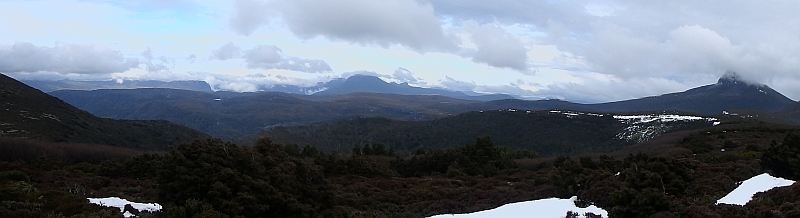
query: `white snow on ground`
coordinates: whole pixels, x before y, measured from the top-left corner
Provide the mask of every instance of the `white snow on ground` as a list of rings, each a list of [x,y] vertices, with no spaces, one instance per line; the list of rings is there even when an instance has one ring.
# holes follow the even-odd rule
[[[613,115],[613,117],[622,123],[628,125],[623,131],[617,134],[616,138],[623,140],[637,142],[637,143],[646,141],[658,136],[663,133],[670,131],[675,125],[666,125],[666,123],[679,122],[688,122],[703,121],[711,123],[714,126],[721,124],[717,118],[711,118],[692,116],[669,114],[663,114],[659,115],[653,114],[648,115]]]
[[[578,197],[573,197],[569,199],[564,199],[552,198],[507,204],[494,209],[466,214],[448,214],[432,216],[431,218],[504,218],[530,218],[534,217],[541,218],[562,218],[566,216],[567,211],[577,212],[582,218],[584,213],[591,212],[598,215],[602,215],[602,217],[608,217],[608,212],[595,206],[590,206],[586,208],[579,208],[574,204]]]
[[[795,182],[793,181],[774,177],[766,173],[759,175],[751,178],[742,182],[741,185],[724,197],[718,200],[715,204],[727,204],[744,205],[748,203],[756,193],[766,191],[776,187],[790,186]]]
[[[686,121],[692,121],[705,120],[709,122],[719,120],[715,118],[708,118],[695,116],[677,115],[663,114],[661,115],[614,115],[613,117],[621,122],[631,124],[647,123],[655,121],[663,122]]]
[[[121,212],[125,212],[123,215],[126,217],[131,217],[136,216],[128,212],[124,211],[125,204],[130,204],[134,208],[140,211],[148,211],[152,212],[159,211],[163,208],[157,203],[139,203],[133,202],[123,199],[116,197],[109,197],[107,198],[87,198],[90,203],[99,205],[104,206],[115,207],[119,208]]]

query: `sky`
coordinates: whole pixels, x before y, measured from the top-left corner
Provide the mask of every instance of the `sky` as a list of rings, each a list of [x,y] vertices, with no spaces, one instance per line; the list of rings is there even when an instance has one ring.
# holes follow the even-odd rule
[[[616,101],[682,91],[714,82],[727,71],[734,71],[750,82],[768,85],[794,100],[800,100],[800,16],[796,15],[800,0],[751,1],[693,0],[656,1],[520,0],[224,0],[203,1],[183,0],[139,0],[135,1],[93,0],[0,0],[0,72],[18,79],[73,80],[204,80],[216,90],[257,91],[260,87],[282,84],[306,86],[356,74],[376,75],[389,82],[406,82],[413,86],[488,93],[505,93],[532,99],[554,98],[587,103]]]

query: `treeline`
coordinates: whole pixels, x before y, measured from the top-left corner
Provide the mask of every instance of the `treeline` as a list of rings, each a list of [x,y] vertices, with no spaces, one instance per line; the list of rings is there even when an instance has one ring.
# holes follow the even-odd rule
[[[485,111],[483,112],[471,112],[430,121],[399,121],[382,118],[362,118],[318,125],[309,125],[272,128],[261,133],[257,136],[270,138],[279,143],[307,145],[313,145],[322,150],[349,153],[354,145],[372,144],[376,143],[385,145],[399,155],[413,155],[419,149],[438,149],[469,144],[477,137],[489,136],[498,144],[521,149],[533,150],[544,156],[571,155],[592,152],[609,152],[631,144],[626,141],[617,139],[616,135],[626,126],[610,116],[579,116],[571,117],[561,114],[552,114],[546,111],[531,112],[521,111]]]

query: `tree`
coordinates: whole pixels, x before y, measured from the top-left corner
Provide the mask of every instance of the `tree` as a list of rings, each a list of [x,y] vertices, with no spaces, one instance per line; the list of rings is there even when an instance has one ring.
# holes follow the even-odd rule
[[[795,180],[800,179],[800,135],[792,133],[787,135],[784,139],[783,143],[778,144],[773,142],[770,147],[765,151],[761,159],[761,165],[772,171],[774,176]]]
[[[324,176],[318,166],[306,162],[298,158],[287,155],[281,145],[273,144],[269,139],[261,139],[254,147],[244,147],[214,139],[207,139],[177,146],[164,156],[162,169],[159,173],[159,202],[183,207],[193,200],[212,206],[208,211],[217,211],[228,216],[261,217],[311,217],[323,209],[331,206],[332,194]]]

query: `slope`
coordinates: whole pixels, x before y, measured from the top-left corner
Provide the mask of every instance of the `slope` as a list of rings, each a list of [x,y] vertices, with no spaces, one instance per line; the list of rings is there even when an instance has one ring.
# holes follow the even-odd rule
[[[594,104],[581,104],[557,100],[526,101],[522,100],[502,100],[479,103],[475,107],[490,109],[515,108],[530,110],[537,110],[558,109],[613,113],[637,112],[646,111],[679,111],[709,115],[716,115],[721,114],[723,110],[755,110],[769,112],[778,112],[792,108],[797,103],[778,92],[763,84],[754,84],[744,81],[734,72],[728,72],[719,79],[717,83],[694,88],[687,91],[622,101]]]
[[[512,147],[533,150],[544,156],[581,154],[591,152],[606,152],[613,151],[634,143],[645,141],[662,133],[710,126],[714,124],[714,119],[687,116],[667,115],[620,116],[564,111],[521,111],[511,109],[498,111],[471,112],[429,121],[400,121],[381,118],[364,118],[325,124],[273,128],[260,133],[256,138],[267,137],[278,143],[306,145],[313,145],[319,148],[347,153],[355,146],[377,143],[386,145],[403,155],[413,154],[417,149],[434,149],[463,146],[470,143],[477,137],[490,136],[495,143]]]
[[[182,124],[220,138],[231,139],[252,134],[267,127],[320,123],[360,117],[369,117],[378,116],[404,120],[429,120],[462,112],[457,105],[465,105],[475,102],[438,96],[411,96],[363,93],[339,96],[313,96],[270,92],[246,93],[221,92],[205,93],[184,90],[162,89],[134,89],[130,90],[103,90],[85,91],[65,90],[49,93],[77,107],[88,111],[98,116],[117,119],[135,119],[140,120],[163,119]]]
[[[165,121],[128,121],[103,119],[76,108],[60,100],[4,75],[0,75],[0,125],[0,136],[18,137],[60,142],[72,142],[105,144],[117,146],[149,150],[163,150],[170,146],[197,138],[208,137],[207,135],[189,128]]]
[[[761,84],[754,84],[743,81],[733,72],[728,72],[720,78],[716,84],[707,85],[691,89],[683,92],[667,94],[658,96],[632,100],[608,103],[596,105],[599,111],[631,112],[638,111],[675,110],[705,114],[720,114],[724,110],[733,110],[748,109],[772,112],[782,111],[790,108],[796,103],[780,93],[765,85]]]

